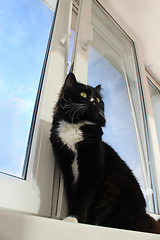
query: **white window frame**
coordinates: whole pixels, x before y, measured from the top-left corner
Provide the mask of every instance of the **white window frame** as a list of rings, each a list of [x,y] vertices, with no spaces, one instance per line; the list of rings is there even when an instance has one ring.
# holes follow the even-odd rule
[[[145,70],[146,74],[147,80],[151,80],[149,81],[152,82],[153,86],[154,84],[155,86],[160,92],[160,84],[158,84],[156,80],[149,74],[147,70]]]

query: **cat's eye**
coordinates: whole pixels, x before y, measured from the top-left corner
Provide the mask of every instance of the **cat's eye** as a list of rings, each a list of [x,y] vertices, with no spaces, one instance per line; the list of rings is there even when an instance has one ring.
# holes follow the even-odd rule
[[[96,99],[99,104],[100,100],[97,96],[96,98]]]
[[[87,97],[87,94],[85,92],[81,92],[80,95],[85,98]]]

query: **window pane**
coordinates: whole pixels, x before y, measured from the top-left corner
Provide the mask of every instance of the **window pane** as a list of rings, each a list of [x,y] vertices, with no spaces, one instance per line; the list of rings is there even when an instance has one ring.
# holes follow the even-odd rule
[[[39,0],[13,0],[11,1],[1,1],[0,4],[0,79],[0,132],[1,136],[0,141],[0,171],[3,172],[21,177],[23,167],[26,148],[32,115],[39,81],[50,29],[53,17],[53,12],[44,4]]]
[[[158,89],[149,81],[148,80],[150,93],[152,105],[154,117],[155,122],[156,126],[157,133],[158,137],[159,146],[160,148],[160,93],[159,89]]]
[[[114,23],[98,5],[93,0],[92,13],[92,19],[91,23],[93,27],[93,40],[89,48],[88,84],[94,86],[98,84],[102,84],[105,106],[106,126],[104,129],[104,140],[116,150],[123,160],[125,160],[133,171],[139,182],[146,198],[148,205],[148,211],[154,211],[153,196],[153,192],[151,180],[151,176],[147,152],[147,147],[145,137],[145,133],[140,98],[140,94],[138,84],[138,80],[136,72],[136,63],[133,43]]]

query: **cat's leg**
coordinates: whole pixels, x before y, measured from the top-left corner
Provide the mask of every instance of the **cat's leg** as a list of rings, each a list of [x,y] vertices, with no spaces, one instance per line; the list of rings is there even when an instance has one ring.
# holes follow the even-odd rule
[[[76,184],[75,182],[76,188],[76,190],[74,198],[70,209],[69,210],[69,216],[75,216],[78,220],[80,222],[85,222],[87,219],[87,213],[89,208],[93,202],[102,177],[103,167],[100,163],[102,159],[99,159],[99,163],[93,164],[98,161],[97,160],[97,155],[93,153],[92,155],[87,153],[86,151],[79,151],[78,153],[78,157],[79,167],[78,165],[79,170],[79,174]]]
[[[78,219],[78,221],[83,223],[84,222],[87,220],[87,216],[89,207],[90,207],[94,200],[95,194],[97,190],[98,186],[97,182],[93,181],[88,181],[88,177],[84,177],[83,175],[83,179],[79,178],[79,182],[77,185],[77,189],[76,194],[73,200],[72,205],[69,211],[69,216],[73,216]]]
[[[119,221],[117,217],[117,211],[118,213],[119,209],[121,206],[117,207],[120,202],[121,191],[120,190],[115,184],[108,179],[109,180],[104,180],[102,181],[96,194],[94,203],[93,203],[88,212],[88,216],[87,221],[88,224],[92,224],[96,225],[112,227],[116,225],[115,224],[117,220]],[[112,223],[113,221],[113,225]]]

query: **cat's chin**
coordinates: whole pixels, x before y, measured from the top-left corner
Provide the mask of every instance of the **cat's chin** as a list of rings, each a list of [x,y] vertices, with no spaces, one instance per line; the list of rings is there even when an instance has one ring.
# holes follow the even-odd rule
[[[77,218],[70,216],[69,216],[65,218],[64,217],[63,221],[75,223],[79,223],[78,222]]]

